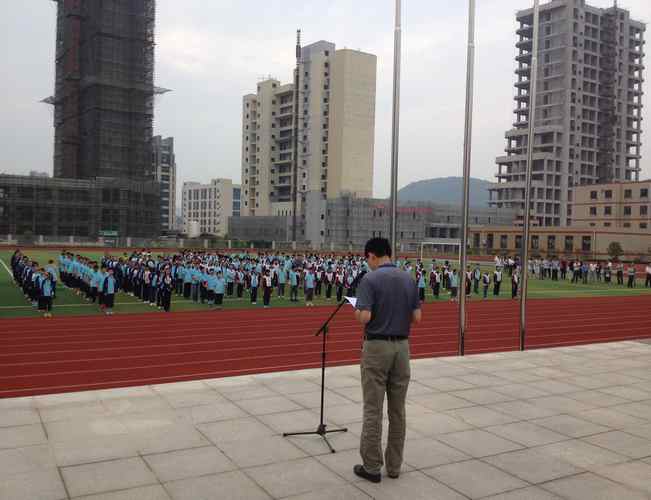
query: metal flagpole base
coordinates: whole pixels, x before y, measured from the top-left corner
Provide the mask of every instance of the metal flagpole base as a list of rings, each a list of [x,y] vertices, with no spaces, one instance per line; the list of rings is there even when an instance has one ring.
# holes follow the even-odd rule
[[[327,430],[327,426],[324,424],[320,424],[315,432],[308,432],[283,433],[283,437],[293,436],[316,435],[321,436],[332,453],[335,453],[335,449],[331,445],[326,436],[327,434],[332,433],[346,432],[349,430],[347,428],[333,429]]]

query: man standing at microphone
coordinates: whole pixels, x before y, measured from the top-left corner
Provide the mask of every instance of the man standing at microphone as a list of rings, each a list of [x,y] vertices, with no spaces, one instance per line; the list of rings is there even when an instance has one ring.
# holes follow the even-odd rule
[[[360,452],[363,463],[354,467],[354,474],[375,483],[381,482],[381,469],[384,463],[381,445],[383,408],[385,393],[387,397],[389,423],[387,447],[385,454],[387,475],[392,478],[398,478],[401,470],[406,429],[406,418],[405,403],[410,376],[409,336],[411,325],[421,322],[421,306],[416,285],[410,274],[397,268],[391,261],[392,250],[389,241],[384,238],[373,238],[366,243],[365,256],[371,271],[362,278],[358,286],[355,317],[364,327],[364,340],[360,364],[363,399],[363,423],[360,446]]]

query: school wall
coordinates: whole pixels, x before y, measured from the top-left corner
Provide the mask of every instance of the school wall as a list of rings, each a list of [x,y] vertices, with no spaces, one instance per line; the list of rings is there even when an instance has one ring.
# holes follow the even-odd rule
[[[531,255],[569,257],[588,259],[609,259],[608,248],[611,242],[619,242],[624,252],[621,259],[626,260],[633,260],[641,258],[649,258],[651,251],[651,233],[638,231],[606,230],[594,230],[587,228],[532,228]],[[483,227],[471,226],[469,232],[470,245],[474,252],[492,255],[513,255],[521,252],[522,229],[509,226],[489,226]]]

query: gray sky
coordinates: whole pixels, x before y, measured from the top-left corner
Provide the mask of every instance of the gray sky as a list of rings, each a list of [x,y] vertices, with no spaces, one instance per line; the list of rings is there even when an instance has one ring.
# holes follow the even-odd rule
[[[393,39],[393,0],[309,0],[280,2],[264,0],[158,0],[156,84],[175,91],[157,99],[154,133],[175,138],[179,186],[184,180],[205,181],[219,176],[240,180],[241,96],[254,91],[258,78],[270,75],[288,83],[294,63],[295,29],[302,28],[304,44],[323,39],[334,42],[337,46],[363,50],[378,55],[374,195],[387,196],[389,182]],[[467,6],[465,1],[406,0],[404,4],[400,163],[399,186],[424,178],[461,175],[466,45]],[[53,93],[56,3],[39,0],[5,1],[0,26],[0,66],[3,70],[0,89],[0,172],[22,174],[34,170],[51,172],[53,143],[52,108],[37,101]],[[494,181],[494,157],[504,152],[504,133],[514,120],[513,84],[515,80],[515,11],[532,6],[530,0],[478,0],[477,19],[476,79],[472,175]],[[629,9],[635,19],[651,22],[651,0],[620,0],[620,6]],[[643,149],[642,177],[651,177],[648,143]],[[601,7],[612,6],[612,0],[591,0],[591,4]]]

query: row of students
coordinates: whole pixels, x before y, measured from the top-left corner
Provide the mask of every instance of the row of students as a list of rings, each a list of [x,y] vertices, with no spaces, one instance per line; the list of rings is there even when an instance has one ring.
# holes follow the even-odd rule
[[[82,255],[62,252],[59,257],[59,270],[62,282],[74,293],[87,301],[98,305],[101,311],[107,315],[112,315],[115,302],[115,296],[119,289],[118,282],[113,268],[108,268]]]
[[[32,306],[37,308],[45,318],[52,318],[52,313],[53,301],[55,296],[57,279],[56,272],[51,261],[44,267],[40,266],[38,262],[31,260],[17,249],[12,256],[10,264],[14,283],[21,288],[26,299],[30,302]]]
[[[271,295],[276,294],[279,299],[285,299],[288,293],[291,302],[298,302],[299,291],[305,295],[307,306],[313,306],[315,297],[325,296],[328,301],[336,294],[338,301],[345,295],[354,295],[356,279],[365,268],[362,262],[351,260],[335,261],[314,256],[282,257],[266,255],[237,257],[187,252],[175,255],[154,257],[148,252],[137,252],[120,257],[104,256],[103,265],[120,269],[125,291],[145,300],[156,293],[155,284],[160,278],[161,269],[168,270],[173,283],[173,290],[187,300],[221,306],[225,297],[243,298],[245,292],[251,295],[251,303],[257,303],[258,295],[262,295],[264,305],[269,306]]]

